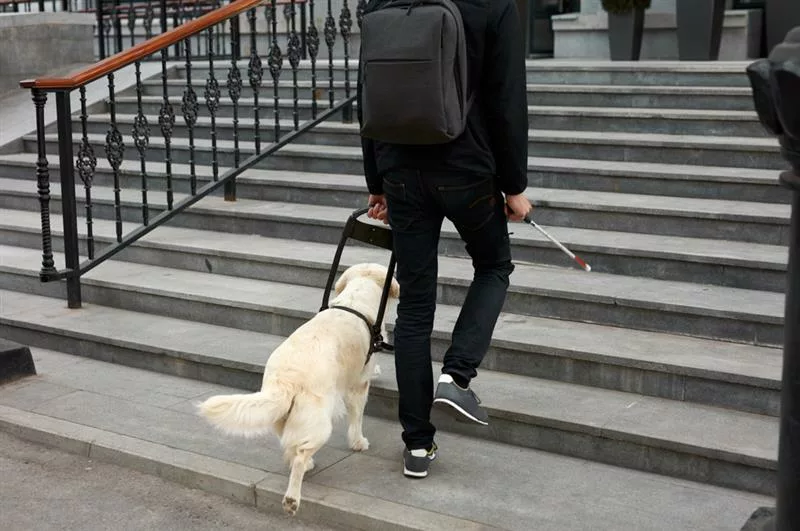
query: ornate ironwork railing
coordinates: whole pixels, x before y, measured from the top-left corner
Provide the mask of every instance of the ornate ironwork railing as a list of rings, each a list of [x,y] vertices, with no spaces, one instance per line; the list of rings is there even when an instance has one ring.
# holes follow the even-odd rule
[[[131,47],[144,40],[152,38],[155,34],[164,33],[190,20],[195,19],[222,6],[223,0],[96,0],[101,7],[94,10],[96,17],[96,31],[98,42],[98,54],[100,59],[104,59],[113,48],[114,54],[123,51],[127,46]]]
[[[308,47],[310,62],[301,65],[301,42],[296,21],[298,0],[290,0],[288,48],[284,55],[277,39],[278,0],[268,0],[266,6],[270,29],[268,47],[260,51],[257,30],[257,10],[264,0],[237,0],[108,58],[68,78],[46,78],[23,81],[20,86],[31,90],[36,113],[38,154],[36,172],[41,217],[43,254],[40,278],[43,282],[66,280],[68,305],[73,308],[81,307],[81,276],[221,187],[228,202],[236,199],[236,177],[324,121],[340,114],[345,121],[351,120],[355,96],[346,67],[344,73],[344,93],[336,98],[334,77],[342,69],[334,67],[334,47],[341,36],[347,68],[353,16],[345,0],[337,21],[328,0],[323,35],[328,60],[321,59],[320,30],[315,26],[315,0],[309,0]],[[103,79],[107,80],[107,129],[103,147],[109,167],[104,174],[113,184],[113,212],[116,242],[97,250],[93,229],[92,185],[98,171],[97,138],[88,132],[97,125],[89,120],[86,85]],[[65,267],[59,270],[55,264],[50,216],[50,157],[56,149],[60,175]],[[119,118],[115,73],[132,66],[135,74],[136,110],[129,136],[123,134],[124,127]],[[135,191],[140,212],[134,229],[126,232],[125,225],[130,222],[130,201],[122,202],[125,153],[133,154],[138,164]],[[231,118],[233,158],[230,169],[220,169],[217,122],[222,106]],[[160,96],[144,96],[148,84],[141,73],[144,61],[154,55],[160,58],[160,75],[155,78]],[[188,193],[176,200],[173,164],[180,162],[188,167]],[[82,261],[75,173],[83,187],[86,234]],[[44,116],[49,94],[55,95],[57,142],[50,138]],[[291,70],[291,104],[281,105],[281,91],[285,56]],[[303,91],[311,98],[311,119],[303,123],[299,120],[299,95]],[[218,34],[225,28],[230,38],[230,52],[225,58],[216,44]],[[249,42],[244,49],[239,39],[239,20],[244,13],[249,27]],[[176,126],[188,131],[188,146],[173,150]],[[201,153],[211,165],[211,175],[204,184],[197,172]],[[74,119],[81,130],[74,137],[71,95],[77,90],[80,112]],[[203,38],[205,58],[199,59],[192,50],[192,39]],[[247,106],[253,117],[242,125],[245,84],[249,86]],[[206,78],[202,88],[202,106],[193,76],[201,70]],[[297,82],[301,66],[310,70],[310,86]],[[150,199],[163,190],[166,207],[154,207]],[[178,47],[182,60],[169,62],[168,49]],[[182,68],[186,74],[179,80],[171,79],[170,68]],[[170,95],[176,81],[182,85],[182,97]],[[291,126],[281,119],[281,114],[291,112]],[[261,121],[268,112],[275,118],[270,125]],[[164,170],[152,171],[154,158]],[[226,81],[218,78],[220,71],[227,71]],[[150,126],[157,121],[158,129],[154,136]],[[251,139],[245,143],[241,137],[246,131]],[[159,189],[150,185],[158,178]],[[265,79],[265,62],[270,79]],[[359,13],[365,1],[359,0]],[[327,86],[328,97],[321,98]]]
[[[108,51],[120,52],[128,46],[132,46],[159,33],[163,33],[182,24],[226,5],[230,0],[100,0],[101,9],[95,11],[97,19],[96,26],[103,31],[97,31],[99,59],[105,58]],[[283,15],[287,28],[292,21],[291,10],[299,11],[299,28],[297,32],[300,37],[301,55],[305,60],[307,52],[307,0],[278,0],[276,4],[283,7]],[[228,28],[222,27],[216,34],[217,55],[228,55],[234,46],[228,47],[231,35]],[[204,39],[196,38],[189,51],[198,56],[205,56]],[[262,12],[269,24],[271,15],[269,3]],[[180,56],[179,50],[175,49],[175,57]],[[288,49],[288,33],[286,44]]]

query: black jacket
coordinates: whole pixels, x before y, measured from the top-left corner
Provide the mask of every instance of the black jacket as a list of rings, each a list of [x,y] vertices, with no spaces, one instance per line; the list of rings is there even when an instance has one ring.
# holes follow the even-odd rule
[[[501,190],[510,195],[522,193],[527,186],[528,117],[527,104],[525,55],[520,19],[514,0],[454,0],[460,10],[465,28],[468,62],[469,87],[471,91],[477,90],[475,102],[468,117],[466,129],[460,137],[447,144],[422,146],[394,145],[361,137],[366,180],[370,194],[382,194],[382,176],[396,169],[415,169],[437,171],[455,171],[496,176]],[[361,77],[360,72],[357,93],[359,123],[363,123],[361,111]],[[373,11],[379,0],[372,0],[367,4],[365,12]]]

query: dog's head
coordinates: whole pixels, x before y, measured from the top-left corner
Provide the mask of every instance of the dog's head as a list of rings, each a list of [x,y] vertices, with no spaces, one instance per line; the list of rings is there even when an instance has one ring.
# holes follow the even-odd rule
[[[335,285],[335,291],[337,295],[341,293],[350,282],[356,279],[368,279],[374,282],[382,291],[388,271],[387,267],[373,263],[362,263],[350,267],[339,278]],[[395,299],[399,298],[399,283],[392,277],[389,297]]]

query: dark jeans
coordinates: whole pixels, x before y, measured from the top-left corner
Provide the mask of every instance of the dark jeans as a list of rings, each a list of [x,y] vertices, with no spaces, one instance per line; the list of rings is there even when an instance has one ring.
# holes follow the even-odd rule
[[[467,382],[474,378],[487,350],[500,312],[504,303],[513,267],[503,198],[493,177],[448,173],[401,171],[385,176],[384,185],[397,260],[397,279],[401,287],[394,338],[396,373],[399,391],[399,418],[403,428],[403,439],[408,449],[429,448],[433,440],[435,428],[429,421],[434,389],[431,359],[431,335],[436,307],[439,236],[445,216],[454,223],[472,260],[474,276],[453,331],[451,345],[444,357],[443,372],[460,377]]]

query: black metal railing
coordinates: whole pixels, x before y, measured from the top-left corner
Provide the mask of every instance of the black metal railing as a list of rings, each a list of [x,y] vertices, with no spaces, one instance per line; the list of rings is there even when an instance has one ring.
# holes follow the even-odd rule
[[[95,0],[0,0],[0,13],[26,13],[49,12],[77,12],[94,10]]]
[[[71,78],[23,81],[21,86],[31,89],[36,112],[38,155],[36,173],[41,212],[43,257],[40,277],[43,282],[66,280],[69,308],[81,307],[81,276],[223,186],[225,200],[236,201],[236,178],[325,120],[338,116],[350,121],[355,96],[345,71],[342,94],[335,93],[341,68],[334,68],[333,49],[339,34],[343,40],[344,61],[347,65],[352,22],[346,2],[339,16],[339,32],[332,23],[330,0],[325,30],[328,64],[319,64],[320,43],[313,16],[307,29],[309,61],[302,63],[297,21],[297,0],[290,1],[288,49],[282,52],[276,30],[277,0],[268,0],[271,31],[268,48],[259,47],[256,29],[260,0],[238,0],[94,65]],[[63,219],[64,268],[56,268],[51,223],[50,158],[57,154],[61,188],[60,208]],[[100,249],[93,222],[98,204],[91,192],[98,176],[109,181],[113,191],[100,204],[114,219],[114,241]],[[106,115],[91,117],[87,100],[87,84],[105,79],[107,83]],[[115,73],[124,68],[133,68],[135,81],[130,95],[118,91]],[[50,94],[55,95],[57,116],[55,138],[49,131],[44,112]],[[75,173],[82,186],[80,203],[84,205],[85,236],[80,238]],[[149,79],[142,73],[146,60],[156,57],[160,62],[160,73]],[[238,17],[244,14],[248,26],[250,41],[242,48]],[[301,95],[311,100],[311,114],[305,122],[300,119]],[[217,40],[220,34],[229,36],[229,55],[225,57]],[[192,39],[205,39],[204,58],[197,57]],[[70,96],[77,90],[80,111],[73,117]],[[328,96],[318,89],[322,71],[327,73]],[[169,61],[168,51],[177,46],[181,51],[180,62]],[[120,110],[122,104],[136,109],[131,122]],[[224,108],[226,140],[221,148],[221,113]],[[310,73],[310,85],[298,82],[301,69]],[[101,169],[96,152],[102,148],[108,165]],[[106,129],[103,138],[96,133],[100,117]],[[176,80],[169,72],[182,67],[184,76]],[[185,168],[180,176],[172,173],[176,163]],[[211,165],[211,172],[200,175],[200,166]],[[244,99],[245,75],[251,98]],[[291,102],[287,102],[282,90],[291,89]],[[309,12],[314,13],[314,0],[308,1]],[[205,77],[203,84],[197,82],[198,71]],[[265,61],[271,80],[264,78]],[[286,76],[284,58],[292,72]],[[271,110],[273,120],[263,120]],[[80,127],[76,137],[73,123]]]
[[[99,0],[100,9],[93,10],[96,16],[96,31],[98,42],[98,55],[101,60],[112,53],[118,53],[141,42],[151,38],[155,35],[164,33],[214,10],[230,2],[221,0]],[[205,53],[198,38],[195,49],[198,56]],[[177,57],[181,54],[181,49],[177,45],[171,54]]]
[[[129,47],[152,37],[156,34],[163,33],[229,3],[227,0],[100,0],[101,9],[95,11],[97,19],[96,27],[103,30],[97,30],[99,58],[104,58],[111,52],[118,53]],[[299,39],[299,49],[304,60],[307,56],[307,16],[308,4],[307,0],[278,0],[275,6],[284,6],[283,15],[287,27],[300,25],[295,31]],[[226,27],[218,29],[214,42],[216,55],[228,57],[232,55],[235,47],[241,48],[241,41],[231,39],[235,35],[241,37],[241,31],[234,32]],[[195,56],[203,56],[207,53],[205,40],[199,36],[194,39],[189,49]],[[265,18],[268,22],[272,20],[271,5],[267,4],[263,11]],[[179,58],[182,54],[180,47],[176,46],[169,56]],[[288,40],[292,32],[287,30],[285,46],[289,48]],[[266,38],[272,37],[268,31]],[[234,24],[239,22],[237,18]]]

